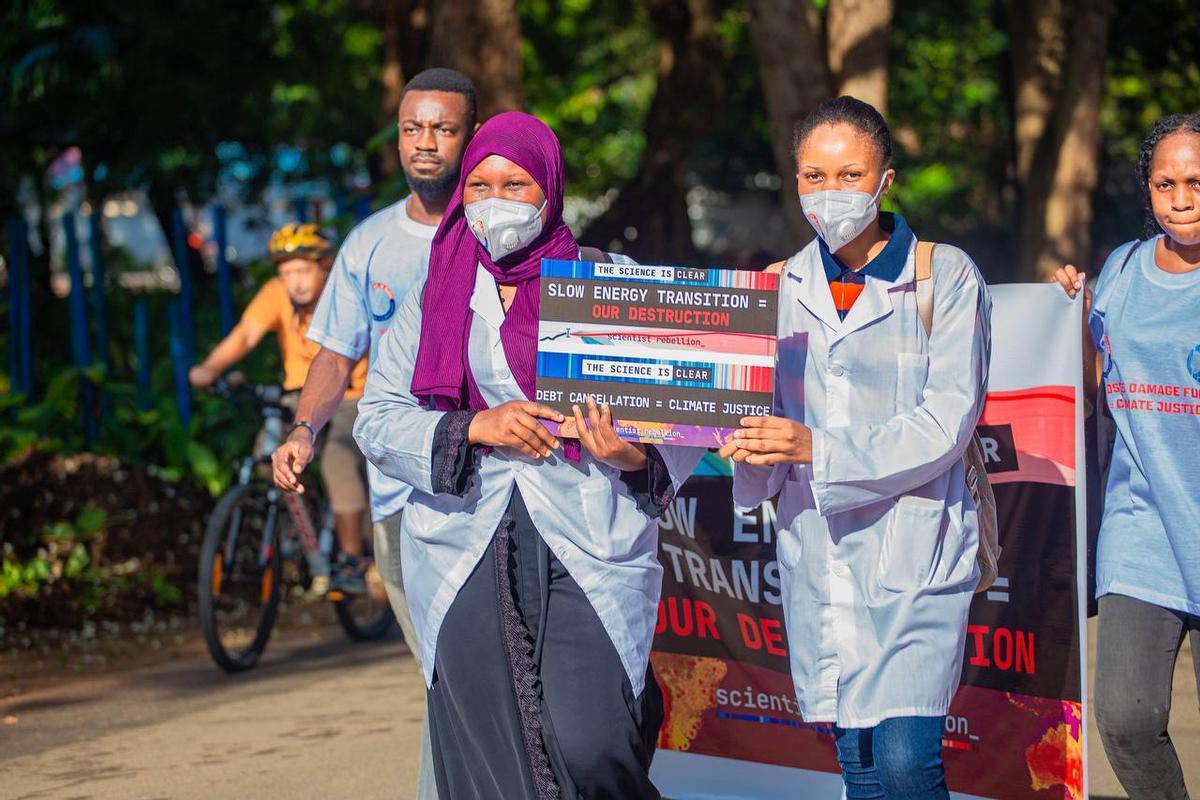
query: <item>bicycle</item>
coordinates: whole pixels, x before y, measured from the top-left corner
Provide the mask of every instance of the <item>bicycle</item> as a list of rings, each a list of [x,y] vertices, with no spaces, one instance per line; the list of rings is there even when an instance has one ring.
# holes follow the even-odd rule
[[[371,557],[371,536],[365,537],[364,547],[368,593],[357,595],[327,591],[337,548],[332,512],[315,488],[307,484],[304,494],[283,493],[270,479],[270,455],[283,440],[293,412],[284,399],[299,392],[263,385],[232,386],[222,378],[211,388],[214,393],[227,399],[249,398],[265,420],[252,453],[241,461],[236,482],[221,496],[207,524],[200,554],[197,585],[200,623],[211,658],[224,670],[237,673],[254,667],[264,651],[276,620],[283,587],[298,587],[302,592],[325,597],[332,601],[339,623],[350,637],[359,641],[377,640],[390,632],[396,620]]]

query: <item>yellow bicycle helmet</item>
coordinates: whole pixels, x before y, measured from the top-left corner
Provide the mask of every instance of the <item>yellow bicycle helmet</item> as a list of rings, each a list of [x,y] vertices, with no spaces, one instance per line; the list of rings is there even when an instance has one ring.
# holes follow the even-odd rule
[[[333,243],[323,235],[316,224],[291,222],[286,224],[274,232],[269,239],[268,248],[270,258],[277,263],[294,258],[319,260],[331,254],[333,250]]]

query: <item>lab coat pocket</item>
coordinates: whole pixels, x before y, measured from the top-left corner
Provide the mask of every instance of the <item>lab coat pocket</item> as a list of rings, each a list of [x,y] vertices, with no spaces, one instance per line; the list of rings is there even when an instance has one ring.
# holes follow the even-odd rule
[[[597,558],[604,560],[619,560],[630,553],[646,527],[647,519],[638,509],[632,498],[622,496],[613,481],[606,476],[584,481],[579,487],[582,514],[586,527],[586,542],[579,542],[580,546]]]
[[[876,580],[883,589],[895,592],[910,592],[926,586],[935,578],[943,548],[945,507],[939,500],[903,495],[892,509],[880,549]]]
[[[780,566],[789,572],[794,570],[799,563],[803,552],[802,541],[802,533],[794,532],[790,529],[777,530],[777,557]]]
[[[897,375],[895,399],[895,413],[905,413],[916,407],[921,401],[927,377],[929,359],[927,353],[897,353]]]
[[[790,571],[795,569],[802,556],[803,518],[799,527],[792,524],[797,517],[803,517],[804,510],[814,508],[808,481],[785,480],[776,508],[777,530],[777,556],[780,566]]]

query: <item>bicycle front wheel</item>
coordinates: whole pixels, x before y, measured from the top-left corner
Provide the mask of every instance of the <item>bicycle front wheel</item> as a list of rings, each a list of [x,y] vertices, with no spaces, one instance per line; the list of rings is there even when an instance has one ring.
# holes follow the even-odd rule
[[[260,481],[233,487],[219,501],[208,523],[201,551],[197,585],[200,621],[206,643],[212,658],[223,669],[229,672],[243,671],[255,665],[265,649],[274,623],[280,598],[281,558],[279,545],[280,507],[272,498],[271,489]]]

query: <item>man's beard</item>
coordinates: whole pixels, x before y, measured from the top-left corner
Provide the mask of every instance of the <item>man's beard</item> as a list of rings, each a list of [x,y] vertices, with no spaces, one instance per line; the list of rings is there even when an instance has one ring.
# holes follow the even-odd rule
[[[419,196],[423,201],[441,204],[447,201],[457,186],[460,174],[460,167],[456,164],[454,168],[436,177],[426,178],[415,176],[405,170],[405,177],[411,191]]]

